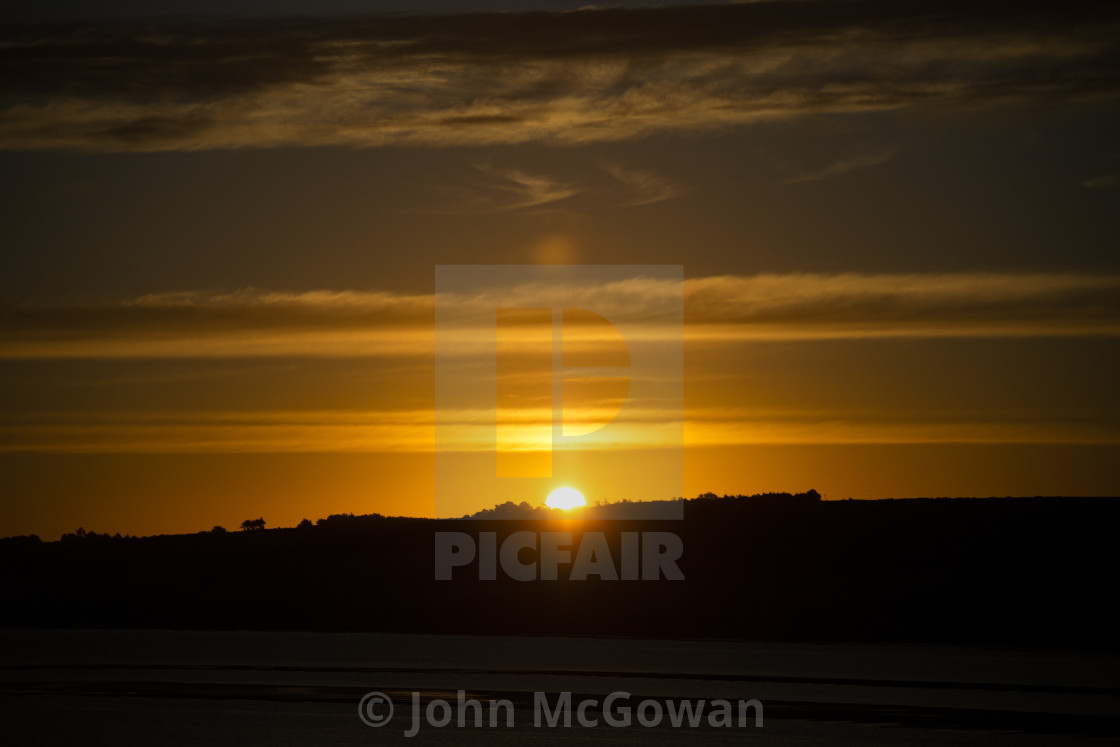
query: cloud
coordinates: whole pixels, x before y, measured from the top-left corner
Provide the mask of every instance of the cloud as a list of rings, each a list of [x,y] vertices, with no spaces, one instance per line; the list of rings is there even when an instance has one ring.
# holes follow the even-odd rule
[[[1120,177],[1114,174],[1107,174],[1092,178],[1081,182],[1081,186],[1091,189],[1105,189],[1114,188],[1120,185]]]
[[[457,214],[501,213],[506,212],[538,213],[553,212],[560,208],[556,204],[581,194],[586,196],[589,191],[586,187],[544,175],[531,173],[518,169],[484,163],[473,166],[476,170],[486,176],[487,180],[468,185],[444,184],[430,187],[436,198],[433,203],[424,207],[407,209],[411,211]],[[609,164],[602,167],[627,193],[614,204],[625,206],[639,206],[652,204],[674,198],[685,192],[680,186],[657,172],[646,169],[634,169],[616,164]],[[603,204],[600,196],[596,204]],[[617,199],[617,186],[614,190]]]
[[[858,170],[886,163],[894,156],[895,148],[888,148],[835,161],[821,169],[804,175],[784,180],[784,184],[793,184],[824,180],[837,177]]]
[[[0,452],[111,453],[192,453],[431,452],[436,414],[424,379],[431,374],[435,315],[432,295],[355,290],[276,291],[250,288],[232,292],[198,291],[151,294],[127,299],[26,304],[0,309],[0,359],[26,382],[9,387],[14,406],[0,416]],[[1107,403],[1065,397],[1024,408],[962,401],[948,411],[917,387],[900,410],[895,399],[862,396],[829,404],[826,398],[789,407],[766,396],[743,399],[743,372],[737,359],[745,341],[841,340],[851,338],[1120,336],[1120,277],[1074,273],[804,274],[694,277],[684,281],[685,348],[711,368],[693,366],[686,383],[693,393],[683,416],[686,447],[779,443],[1120,443]],[[136,361],[200,359],[202,373],[289,362],[292,357],[319,360],[323,372],[339,370],[335,358],[391,358],[404,366],[388,373],[382,360],[355,361],[357,368],[382,371],[381,380],[408,381],[407,398],[396,389],[363,399],[362,409],[325,409],[323,398],[307,396],[307,378],[279,376],[274,370],[203,388],[210,394],[228,385],[226,397],[184,398],[178,384],[162,374],[189,375],[194,369],[169,362],[150,367]],[[682,289],[670,281],[637,275],[562,289],[572,305],[633,318],[652,302],[662,302]],[[648,448],[681,426],[680,411],[654,395],[631,400],[610,432],[610,448]],[[440,296],[461,317],[477,317],[479,325],[492,324],[495,306],[550,306],[558,288],[544,284],[503,285],[499,283]],[[453,434],[441,447],[465,450],[493,448],[492,409],[441,409],[437,417]],[[88,371],[125,372],[136,381],[169,387],[162,398],[152,399],[153,388],[115,377],[106,396],[75,396],[70,380],[86,383]],[[599,422],[612,405],[613,390],[592,390],[572,419]],[[533,426],[551,414],[532,403],[515,411],[519,425]],[[232,396],[267,379],[274,392],[261,397]],[[651,335],[680,335],[680,328],[650,324]],[[837,373],[821,367],[804,373],[825,381]],[[112,361],[89,368],[77,361]],[[22,369],[18,361],[46,361]],[[44,380],[35,372],[60,372]]]
[[[987,313],[1044,316],[1069,308],[1107,310],[1110,314],[1120,309],[1120,303],[1112,295],[1120,286],[1120,277],[1077,273],[834,273],[804,273],[716,276],[686,280],[689,314],[706,321],[756,321],[836,319],[912,319],[925,316],[948,318],[973,317]]]
[[[1120,332],[1120,276],[1102,276],[1072,273],[1032,273],[820,274],[806,273],[698,278],[686,282],[686,323],[691,339],[725,343],[733,339],[824,339],[869,337],[922,337],[1114,335]]]
[[[444,185],[433,189],[449,197],[445,204],[423,209],[427,211],[446,213],[489,213],[523,211],[542,212],[541,208],[567,199],[582,191],[579,187],[545,176],[525,172],[518,169],[497,167],[487,164],[476,164],[475,169],[489,177],[487,182],[469,187]]]
[[[630,139],[664,131],[702,131],[812,115],[911,108],[965,108],[1004,102],[1059,101],[1116,96],[1120,73],[1115,41],[1120,20],[1115,4],[1094,2],[993,4],[866,0],[854,2],[760,3],[548,13],[484,13],[460,16],[391,16],[342,19],[158,22],[8,27],[0,58],[0,147],[11,150],[62,149],[141,151],[328,145],[359,147],[399,145],[441,146],[525,143],[573,144]]]
[[[0,452],[105,453],[432,453],[436,413],[430,408],[363,411],[314,410],[210,411],[69,411],[0,418]],[[1037,417],[1011,420],[992,415],[954,421],[920,412],[903,413],[874,410],[767,411],[723,406],[687,408],[683,424],[685,447],[775,444],[802,444],[1033,443],[1120,444],[1115,424],[1074,417],[1057,422]],[[680,411],[629,407],[612,423],[609,440],[596,443],[595,449],[632,449],[658,446],[666,435],[679,439]],[[440,425],[454,434],[441,440],[440,448],[458,452],[493,450],[493,410],[440,411]],[[524,421],[527,430],[551,423],[551,410]]]
[[[127,453],[207,453],[348,452],[431,452],[433,437],[433,412],[429,410],[416,411],[345,412],[329,411],[184,412],[180,411],[127,413],[97,412],[36,413],[33,417],[0,419],[0,452]]]
[[[695,278],[684,281],[685,344],[728,345],[748,340],[794,340],[875,337],[1002,337],[1120,335],[1120,276],[1077,274],[954,273],[942,274],[772,274]],[[0,345],[0,359],[69,358],[243,358],[282,356],[429,358],[434,344],[434,297],[377,291],[325,291],[287,292],[247,289],[230,293],[201,291],[155,294],[115,301],[15,305],[0,309],[0,323],[6,331]],[[501,285],[442,295],[440,303],[484,324],[499,307],[539,307],[563,296],[562,305],[593,309],[612,319],[643,320],[643,311],[681,291],[672,281],[639,276],[570,287],[554,284]],[[648,334],[677,334],[651,321]]]
[[[432,297],[371,291],[325,291],[285,292],[248,288],[232,292],[194,291],[149,294],[129,299],[91,301],[79,300],[10,306],[0,309],[0,325],[6,333],[0,347],[0,357],[141,358],[227,358],[290,355],[353,356],[382,355],[420,355],[431,349]]]
[[[642,206],[660,202],[680,196],[684,191],[680,186],[667,178],[651,170],[641,169],[633,169],[619,165],[607,165],[606,169],[614,178],[632,191],[632,195],[620,204],[627,206]]]

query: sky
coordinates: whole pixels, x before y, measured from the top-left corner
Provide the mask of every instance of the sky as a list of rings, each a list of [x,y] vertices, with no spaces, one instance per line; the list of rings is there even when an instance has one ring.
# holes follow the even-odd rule
[[[435,268],[465,265],[679,266],[684,327],[667,333],[683,352],[683,414],[644,395],[639,374],[605,456],[573,480],[593,501],[817,489],[827,498],[1120,494],[1120,397],[1115,382],[1120,336],[1120,13],[1113,4],[829,1],[681,4],[291,2],[14,3],[0,17],[0,536],[85,530],[143,534],[198,531],[262,516],[273,527],[343,512],[435,516]],[[583,305],[620,309],[670,292],[652,281],[623,293],[608,281],[580,285]],[[497,490],[464,472],[463,504],[479,510],[505,499],[545,500],[536,485]],[[619,392],[601,381],[585,391],[579,417],[612,419]],[[641,452],[673,446],[683,454],[679,480],[657,483]],[[654,425],[676,424],[679,441],[651,443]],[[534,289],[517,286],[505,305],[532,307]],[[540,426],[530,405],[514,418]]]

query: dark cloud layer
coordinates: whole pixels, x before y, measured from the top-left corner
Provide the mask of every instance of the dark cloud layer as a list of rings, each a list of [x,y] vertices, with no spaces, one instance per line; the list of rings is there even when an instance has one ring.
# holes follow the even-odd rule
[[[921,107],[958,107],[1019,100],[1055,101],[1116,94],[1120,87],[1120,14],[1114,2],[978,4],[950,2],[781,2],[659,8],[430,16],[123,22],[89,25],[11,25],[0,29],[0,148],[19,149],[161,150],[332,144],[352,146],[494,144],[525,142],[574,143],[626,139],[658,131],[708,129],[811,114]]]

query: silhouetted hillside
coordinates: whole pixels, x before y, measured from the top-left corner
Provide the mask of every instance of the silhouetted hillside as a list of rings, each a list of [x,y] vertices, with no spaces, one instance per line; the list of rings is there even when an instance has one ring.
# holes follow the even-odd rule
[[[670,509],[681,503],[697,506],[709,501],[748,501],[754,504],[774,503],[789,508],[799,505],[820,502],[821,496],[815,489],[800,494],[780,493],[769,493],[750,495],[723,496],[707,493],[690,500],[680,498],[667,500],[634,502],[627,500],[616,502],[599,502],[565,512],[523,502],[516,504],[511,501],[461,517],[465,519],[546,519],[567,518],[590,519],[608,519],[612,520],[637,516],[655,518],[676,515]]]
[[[1111,603],[1120,553],[1115,537],[1120,501],[1109,499],[936,499],[820,502],[815,494],[746,497],[705,496],[686,502],[683,521],[525,520],[432,520],[342,515],[292,528],[119,539],[90,533],[47,544],[23,537],[0,541],[2,611],[0,623],[6,626],[306,629],[435,632],[729,637],[784,640],[912,641],[1114,648],[1120,620]],[[455,581],[433,581],[434,532],[496,533],[498,542],[521,530],[572,532],[576,544],[584,532],[604,532],[613,558],[621,558],[621,532],[675,532],[684,540],[683,581],[511,581],[480,581],[477,562],[455,569]]]

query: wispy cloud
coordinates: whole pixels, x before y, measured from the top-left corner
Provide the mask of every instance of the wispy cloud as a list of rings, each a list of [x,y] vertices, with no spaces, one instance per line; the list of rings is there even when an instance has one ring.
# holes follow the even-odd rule
[[[895,148],[886,148],[870,152],[852,156],[835,161],[822,168],[797,177],[785,179],[782,183],[793,184],[825,180],[841,176],[848,173],[886,163],[894,157]]]
[[[725,344],[734,339],[825,339],[871,337],[997,337],[1120,334],[1120,276],[1100,276],[1072,273],[1044,274],[1039,273],[807,274],[704,277],[687,282],[686,321],[691,339]]]
[[[134,151],[322,145],[350,146],[581,143],[634,138],[661,131],[697,131],[809,115],[908,108],[954,108],[1043,99],[1050,101],[1116,96],[1120,74],[1115,48],[1120,12],[1113,3],[1023,3],[994,6],[958,1],[905,3],[865,0],[854,2],[759,3],[548,13],[350,19],[225,21],[9,27],[0,57],[0,147],[15,150],[53,148]]]
[[[685,191],[681,186],[662,175],[654,171],[646,169],[632,169],[615,163],[604,167],[617,181],[629,188],[631,195],[623,200],[621,204],[625,206],[640,206],[653,204],[678,197]]]
[[[435,416],[432,408],[368,411],[175,411],[132,413],[88,411],[41,413],[26,417],[0,419],[0,452],[105,453],[361,453],[365,452],[432,453]],[[1114,423],[1072,417],[1063,421],[989,418],[949,420],[920,412],[908,413],[822,409],[814,412],[767,411],[723,406],[687,408],[683,424],[686,447],[773,444],[1041,443],[1117,444],[1120,435]],[[657,444],[663,429],[681,428],[680,410],[628,407],[612,423],[610,440],[596,444],[595,449],[633,449]],[[456,452],[493,450],[493,410],[440,413],[440,427],[454,431],[454,439],[441,445]],[[523,422],[526,431],[552,423],[552,411],[531,414]]]
[[[266,453],[289,452],[430,452],[433,439],[432,410],[371,412],[308,411],[206,412],[145,412],[141,413],[95,412],[38,413],[33,417],[0,419],[0,452],[129,453]]]
[[[152,294],[127,299],[12,306],[0,310],[0,356],[9,371],[65,371],[46,385],[68,387],[67,381],[86,376],[75,361],[94,361],[96,370],[128,373],[144,382],[143,372],[182,370],[176,360],[138,363],[136,359],[200,359],[202,371],[235,370],[267,363],[287,365],[286,357],[317,359],[324,371],[338,369],[336,358],[392,358],[395,369],[373,360],[354,361],[402,382],[400,390],[363,400],[362,409],[330,409],[321,397],[308,398],[305,378],[286,379],[274,371],[229,380],[227,397],[182,398],[176,381],[151,380],[149,384],[171,387],[156,400],[149,385],[132,401],[146,406],[111,410],[130,399],[128,379],[114,380],[112,393],[45,398],[43,387],[6,379],[13,402],[30,390],[39,398],[0,415],[0,452],[103,453],[265,453],[364,452],[431,453],[436,418],[455,436],[440,447],[464,451],[493,448],[492,410],[472,405],[434,411],[431,387],[415,383],[431,373],[435,315],[432,295],[359,290],[286,292],[246,288],[235,292],[198,291]],[[1120,276],[1060,273],[842,274],[770,274],[692,278],[685,281],[685,348],[711,367],[690,373],[691,398],[682,423],[686,447],[753,444],[912,443],[1120,443],[1116,423],[1092,399],[1024,408],[962,402],[953,412],[930,402],[920,385],[900,409],[897,399],[869,397],[786,406],[767,397],[744,399],[738,356],[744,341],[831,340],[857,338],[1120,336]],[[682,425],[681,412],[657,397],[633,397],[620,412],[615,390],[590,388],[564,422],[612,422],[609,449],[646,448]],[[673,282],[638,275],[562,289],[570,304],[632,319],[650,304],[681,291]],[[496,285],[440,296],[460,315],[493,325],[495,307],[549,306],[558,289],[538,284]],[[517,426],[533,433],[554,414],[534,401],[513,409]],[[265,378],[285,396],[235,397]],[[655,335],[679,335],[680,329],[654,325],[640,331]],[[834,374],[824,369],[806,372],[827,379]]]
[[[696,278],[685,281],[685,338],[690,344],[725,345],[747,340],[792,340],[873,337],[990,337],[1120,335],[1120,275],[959,273],[953,274],[842,274],[773,274]],[[265,356],[428,357],[434,343],[434,308],[432,296],[363,291],[280,292],[250,289],[230,293],[194,292],[155,294],[121,301],[81,302],[10,306],[0,310],[4,335],[0,343],[0,358],[244,358]],[[671,282],[637,276],[628,279],[566,288],[540,285],[499,286],[440,298],[442,303],[485,321],[497,307],[536,307],[560,293],[567,305],[595,310],[610,318],[639,318],[652,300],[680,292]]]
[[[588,198],[602,205],[608,199],[611,205],[630,206],[644,206],[675,198],[686,192],[679,184],[653,170],[632,168],[618,164],[606,164],[602,167],[615,182],[610,188],[596,184],[591,187],[518,168],[479,163],[474,165],[475,171],[484,177],[465,184],[442,184],[428,187],[436,195],[429,205],[408,209],[412,211],[457,214],[504,213],[514,212],[533,213],[554,212],[565,207],[561,204],[577,196],[584,196],[583,208],[588,205]]]
[[[486,182],[469,187],[444,188],[458,194],[458,200],[442,208],[433,208],[447,212],[510,212],[541,208],[567,199],[582,191],[579,187],[547,176],[529,173],[520,169],[499,167],[488,164],[476,164],[475,169],[489,178]]]

